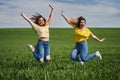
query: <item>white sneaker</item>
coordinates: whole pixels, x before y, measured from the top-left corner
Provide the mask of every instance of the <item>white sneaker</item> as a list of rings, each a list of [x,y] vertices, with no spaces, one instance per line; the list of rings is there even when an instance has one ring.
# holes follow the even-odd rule
[[[85,63],[82,61],[80,61],[80,64],[83,65]]]
[[[35,47],[33,45],[29,44],[28,43],[28,47],[33,53],[35,51]]]
[[[97,57],[102,60],[102,57],[99,51],[96,51],[95,55],[96,53],[96,57]]]

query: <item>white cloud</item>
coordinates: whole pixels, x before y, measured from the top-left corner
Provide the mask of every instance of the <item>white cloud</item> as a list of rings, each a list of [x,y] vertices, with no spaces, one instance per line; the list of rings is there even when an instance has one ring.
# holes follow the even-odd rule
[[[20,15],[21,12],[24,11],[28,17],[31,17],[31,15],[37,12],[41,13],[46,18],[48,18],[50,10],[49,6],[48,5],[49,3],[53,4],[55,8],[55,12],[53,21],[51,25],[53,27],[70,27],[61,16],[60,14],[61,10],[64,10],[66,16],[71,17],[85,16],[85,17],[87,20],[87,25],[91,27],[91,26],[96,27],[94,26],[103,27],[120,27],[120,25],[118,21],[120,21],[120,8],[114,4],[116,2],[111,3],[109,0],[103,1],[94,0],[98,4],[91,5],[93,4],[85,4],[87,5],[80,3],[82,4],[71,4],[59,2],[44,0],[30,0],[32,1],[26,0],[21,0],[11,1],[7,0],[9,1],[1,1],[5,3],[6,4],[0,5],[0,23],[0,27],[19,27],[30,27],[30,26]]]

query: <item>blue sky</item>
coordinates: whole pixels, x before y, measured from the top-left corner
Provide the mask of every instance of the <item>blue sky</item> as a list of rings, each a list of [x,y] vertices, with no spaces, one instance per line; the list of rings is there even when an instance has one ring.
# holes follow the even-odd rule
[[[22,27],[20,28],[27,27],[31,27],[20,15],[20,14],[22,11],[29,17],[30,17],[34,14],[38,12],[39,13],[45,17],[47,20],[50,12],[49,3],[53,5],[55,9],[54,17],[52,22],[51,27],[71,27],[70,25],[66,23],[64,19],[62,18],[60,14],[61,10],[64,10],[65,15],[68,17],[72,17],[76,18],[80,16],[84,16],[86,18],[87,22],[87,27],[119,27],[120,29],[120,5],[120,0],[85,0],[0,0],[0,28],[13,27]]]

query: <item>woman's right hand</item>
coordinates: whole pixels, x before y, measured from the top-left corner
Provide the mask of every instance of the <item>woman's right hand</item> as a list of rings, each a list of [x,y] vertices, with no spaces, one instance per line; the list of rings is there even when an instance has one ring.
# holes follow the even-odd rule
[[[24,13],[23,11],[21,14],[22,17],[32,25],[33,23]]]
[[[24,12],[23,13],[22,11],[21,16],[24,16]]]
[[[66,20],[68,24],[71,24],[71,22],[69,18],[68,18],[64,15],[64,11],[62,9],[61,12],[61,16]]]
[[[64,12],[65,11],[61,10],[61,16],[64,16]]]

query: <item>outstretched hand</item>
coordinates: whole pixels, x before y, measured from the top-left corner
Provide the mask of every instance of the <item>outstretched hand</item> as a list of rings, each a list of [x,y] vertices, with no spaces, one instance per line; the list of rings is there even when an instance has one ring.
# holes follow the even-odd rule
[[[24,16],[24,12],[23,13],[22,11],[21,16]]]
[[[53,7],[50,3],[49,6],[52,10],[53,8]]]
[[[98,41],[101,42],[102,42],[106,39],[104,38],[103,38]]]
[[[65,11],[61,10],[61,14],[63,17],[64,13],[64,12]]]

